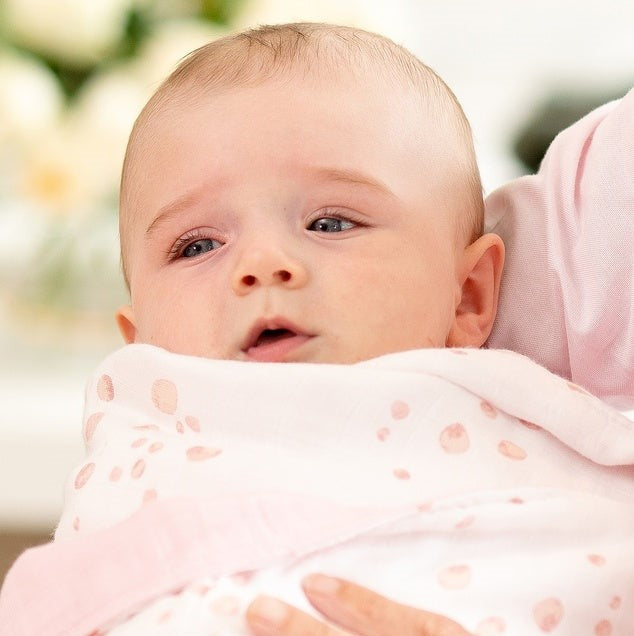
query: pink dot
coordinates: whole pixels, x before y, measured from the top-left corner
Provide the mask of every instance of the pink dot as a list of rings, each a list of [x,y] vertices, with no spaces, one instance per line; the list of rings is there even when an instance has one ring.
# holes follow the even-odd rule
[[[191,416],[186,416],[185,418],[185,422],[188,427],[193,431],[196,432],[200,432],[200,424],[198,418]]]
[[[393,474],[397,479],[402,480],[409,480],[411,476],[410,473],[406,470],[402,468],[397,468],[393,470]]]
[[[223,450],[217,448],[200,446],[194,446],[187,449],[186,454],[188,460],[193,461],[203,461],[215,457],[220,454]]]
[[[493,418],[497,417],[497,411],[495,407],[486,401],[481,401],[480,407],[484,414],[488,417]]]
[[[115,466],[111,471],[109,476],[109,480],[113,482],[117,482],[120,478],[122,474],[122,470],[119,466]]]
[[[418,503],[416,507],[419,512],[427,512],[431,510],[433,506],[433,501],[426,501],[424,502]]]
[[[90,415],[87,420],[84,430],[84,437],[87,442],[91,440],[94,434],[96,428],[99,423],[104,416],[104,412],[98,412]]]
[[[527,455],[526,451],[519,446],[507,440],[502,440],[498,445],[498,452],[509,459],[516,460],[520,461],[525,459]]]
[[[163,442],[157,441],[158,442],[153,442],[148,448],[149,453],[154,453],[160,451],[164,446]]]
[[[523,499],[519,497],[514,497],[510,499],[509,498],[509,502],[515,504],[523,504],[525,503]]]
[[[141,477],[144,472],[145,468],[145,462],[142,458],[136,461],[131,470],[131,476],[133,479],[137,479]]]
[[[406,418],[409,414],[410,410],[408,404],[403,401],[398,400],[391,403],[391,414],[393,419],[398,420]]]
[[[149,489],[144,492],[142,501],[145,504],[155,501],[157,498],[157,491],[154,489]]]
[[[476,629],[475,636],[498,636],[505,633],[506,629],[506,624],[503,618],[497,617],[488,617],[479,623]]]
[[[470,526],[474,523],[475,519],[475,515],[470,515],[465,517],[455,524],[455,528],[458,529],[464,529]]]
[[[595,625],[594,632],[596,636],[610,636],[612,633],[612,625],[610,621],[605,619],[599,622]]]
[[[610,608],[615,610],[619,608],[621,604],[621,597],[617,595],[616,595],[614,596],[613,596],[609,604]]]
[[[172,382],[166,379],[159,379],[153,382],[151,392],[152,400],[157,409],[167,414],[172,414],[176,411],[177,405],[178,395],[176,387]]]
[[[93,473],[95,469],[95,463],[88,463],[80,470],[75,479],[74,486],[75,484],[75,489],[81,489],[88,481]]]
[[[442,449],[449,454],[457,454],[466,452],[471,444],[467,433],[463,425],[459,423],[455,423],[446,427],[441,433],[439,439]]]
[[[541,601],[534,607],[533,614],[535,622],[541,631],[546,632],[550,632],[554,630],[560,622],[564,613],[563,605],[559,599],[553,598],[549,598]]]
[[[142,446],[147,442],[147,438],[139,438],[132,442],[131,447],[132,448],[138,448]]]
[[[184,434],[184,426],[182,422],[181,421],[177,421],[175,425],[176,429],[176,431],[180,434]]]
[[[386,427],[383,427],[378,430],[376,434],[378,439],[381,441],[385,441],[388,437],[390,434],[390,429]]]
[[[601,566],[605,564],[606,560],[604,556],[597,554],[588,554],[587,558],[589,562],[596,566]]]
[[[518,418],[520,423],[527,428],[528,428],[532,430],[542,430],[542,427],[539,426],[529,421],[519,418]]]
[[[72,524],[73,528],[75,531],[79,531],[80,527],[80,521],[79,517],[75,517]]]
[[[112,378],[108,375],[103,374],[99,379],[97,385],[97,393],[99,398],[104,401],[112,401],[114,398],[114,388]]]
[[[452,565],[438,572],[438,581],[441,586],[447,589],[461,589],[466,587],[469,583],[471,579],[471,569],[469,565]]]

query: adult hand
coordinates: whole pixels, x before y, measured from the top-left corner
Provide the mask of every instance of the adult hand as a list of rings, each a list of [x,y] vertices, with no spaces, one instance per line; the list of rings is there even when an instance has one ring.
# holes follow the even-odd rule
[[[396,603],[365,588],[347,581],[318,574],[305,577],[302,583],[303,590],[311,604],[333,624],[323,622],[283,602],[268,596],[260,596],[251,603],[246,612],[247,623],[255,636],[340,636],[352,634],[364,636],[470,636],[461,626],[446,617]]]

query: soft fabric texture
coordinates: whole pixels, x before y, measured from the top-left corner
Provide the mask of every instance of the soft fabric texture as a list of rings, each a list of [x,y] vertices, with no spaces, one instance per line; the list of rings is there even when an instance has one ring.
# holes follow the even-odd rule
[[[453,349],[400,352],[354,365],[282,365],[210,360],[172,354],[149,345],[129,345],[105,359],[87,388],[84,433],[88,455],[69,478],[63,515],[53,544],[25,552],[8,575],[0,601],[0,632],[13,634],[85,634],[97,629],[115,636],[134,634],[246,634],[243,611],[257,593],[275,594],[307,610],[298,581],[311,570],[347,577],[399,601],[448,615],[476,634],[626,634],[634,619],[634,423],[572,383],[555,376],[523,356],[507,351]]]
[[[514,180],[490,195],[486,203],[487,226],[505,240],[507,255],[501,288],[498,316],[488,343],[489,348],[507,348],[529,356],[555,373],[572,380],[619,408],[634,409],[634,93],[633,89],[623,99],[601,107],[558,135],[548,151],[538,174]]]

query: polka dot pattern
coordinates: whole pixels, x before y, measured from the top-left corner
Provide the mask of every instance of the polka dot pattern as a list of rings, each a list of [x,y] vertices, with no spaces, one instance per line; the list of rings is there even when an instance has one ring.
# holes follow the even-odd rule
[[[564,614],[564,607],[560,600],[556,598],[548,598],[537,603],[533,611],[534,620],[540,630],[545,633],[552,632],[558,626],[562,619]]]
[[[399,400],[395,400],[391,405],[390,409],[393,420],[400,420],[405,419],[409,415],[410,411],[410,407],[406,402]]]
[[[91,441],[98,425],[104,417],[104,412],[98,412],[90,415],[87,420],[84,430],[84,438],[86,442]]]
[[[134,479],[138,479],[142,476],[145,471],[146,465],[144,459],[138,459],[134,464],[131,470],[131,477]]]
[[[440,435],[440,444],[443,450],[449,454],[458,454],[466,452],[469,448],[470,443],[469,438],[464,426],[459,423],[454,423],[444,429],[443,430]]]
[[[410,472],[402,468],[397,468],[395,469],[394,469],[393,473],[396,478],[400,480],[409,480],[411,477]]]
[[[169,415],[173,415],[177,408],[178,398],[178,394],[176,386],[172,381],[165,379],[157,379],[152,386],[151,393],[152,401],[158,410]]]
[[[217,456],[222,452],[221,449],[202,446],[195,446],[187,449],[186,454],[188,460],[192,462],[199,462],[207,460],[213,458]]]
[[[594,565],[597,566],[602,566],[604,565],[606,561],[605,557],[599,554],[589,554],[587,557],[589,562]]]
[[[611,636],[612,632],[612,625],[610,621],[606,619],[603,619],[596,624],[594,628],[594,634],[597,636]]]
[[[483,413],[489,418],[494,419],[497,417],[497,410],[493,405],[486,401],[480,401],[480,407]]]
[[[95,464],[91,462],[83,466],[77,475],[74,482],[75,489],[79,490],[85,486],[93,474],[95,470]]]
[[[487,598],[466,627],[478,636],[524,633],[518,621],[519,609],[533,632],[558,634],[560,630],[575,629],[580,606],[574,588],[568,593],[559,580],[551,581],[542,572],[556,572],[560,566],[544,562],[537,540],[525,549],[536,557],[528,575],[512,582],[522,600],[508,606],[486,587],[504,579],[498,558],[489,563],[476,551],[481,542],[511,538],[518,527],[542,513],[541,485],[557,484],[552,474],[576,475],[576,458],[558,451],[566,445],[543,424],[534,405],[521,411],[526,420],[514,417],[506,401],[496,401],[497,387],[480,396],[454,385],[442,390],[442,377],[435,375],[428,391],[426,376],[420,373],[410,385],[400,386],[405,373],[382,375],[382,382],[362,389],[345,383],[333,393],[333,419],[310,420],[309,400],[296,406],[295,383],[282,404],[283,418],[269,418],[258,393],[216,375],[205,377],[199,392],[186,374],[172,373],[167,366],[148,364],[144,377],[122,379],[119,368],[103,366],[90,385],[83,432],[89,454],[69,482],[70,500],[64,531],[80,537],[138,512],[149,513],[184,493],[193,497],[215,497],[227,487],[238,493],[255,487],[277,492],[296,489],[333,487],[326,495],[356,498],[359,479],[365,489],[359,491],[364,502],[378,493],[385,509],[408,504],[415,512],[405,520],[407,542],[420,535],[420,546],[426,546],[430,536],[454,541],[450,550],[421,552],[421,566],[416,586],[441,607],[460,606],[462,599]],[[585,599],[586,625],[577,633],[618,634],[623,619],[626,588],[617,581],[604,589],[619,560],[600,540],[561,554],[550,549],[549,556],[561,560],[561,572],[569,572],[595,606],[590,615]],[[208,616],[226,626],[243,615],[245,595],[260,583],[258,571],[236,573],[173,593],[174,603],[153,610],[152,621],[159,634],[170,634],[179,619],[179,602],[188,594],[198,597]],[[451,365],[469,364],[481,352],[454,350]],[[573,400],[589,399],[557,378],[558,388]],[[302,453],[305,447],[312,456],[305,464],[287,451]],[[321,454],[329,459],[323,474],[314,459]],[[133,394],[142,406],[130,412],[128,402]],[[510,550],[509,559],[517,569],[517,551]],[[237,390],[237,398],[227,399],[228,388]],[[336,421],[337,413],[346,413],[344,422]],[[504,478],[504,489],[499,490],[499,476]],[[111,510],[122,516],[111,521]],[[251,423],[244,413],[256,413]],[[548,469],[553,472],[534,484]],[[215,633],[212,627],[200,633]]]
[[[519,461],[526,459],[527,455],[526,451],[522,448],[514,443],[507,440],[502,440],[498,445],[498,450],[500,454],[509,459]]]
[[[200,423],[199,419],[193,416],[186,416],[185,418],[185,422],[188,427],[193,431],[198,433],[201,431],[200,427]]]
[[[114,387],[112,379],[109,375],[103,374],[99,379],[97,385],[97,393],[100,400],[108,402],[113,400],[115,396]]]

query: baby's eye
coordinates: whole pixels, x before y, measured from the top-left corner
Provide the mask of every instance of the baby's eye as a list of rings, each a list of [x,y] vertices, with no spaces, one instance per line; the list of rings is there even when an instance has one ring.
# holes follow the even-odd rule
[[[318,232],[326,232],[330,233],[335,232],[340,232],[354,228],[356,224],[351,221],[332,217],[322,217],[314,221],[309,225],[308,230]]]
[[[210,230],[202,228],[197,228],[189,231],[178,239],[169,251],[168,255],[170,260],[177,260],[183,258],[191,259],[195,258],[208,252],[217,250],[225,244],[221,241],[210,237],[214,233]]]
[[[213,239],[204,238],[196,240],[187,244],[181,252],[182,257],[187,258],[195,257],[223,246],[221,242]]]

